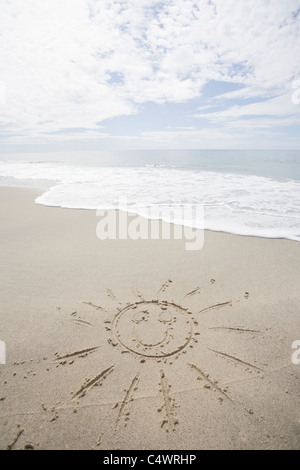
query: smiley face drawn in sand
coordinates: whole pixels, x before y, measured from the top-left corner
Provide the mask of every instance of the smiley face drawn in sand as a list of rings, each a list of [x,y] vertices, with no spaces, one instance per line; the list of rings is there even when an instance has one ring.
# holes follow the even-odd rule
[[[123,399],[114,405],[115,415],[115,430],[119,432],[122,427],[126,428],[139,389],[145,378],[152,374],[153,381],[158,380],[158,388],[161,404],[157,410],[161,427],[167,432],[175,431],[179,422],[177,415],[177,398],[172,391],[168,370],[171,364],[181,377],[183,367],[194,376],[199,389],[203,389],[203,393],[213,393],[220,406],[225,399],[229,406],[240,406],[243,414],[246,406],[237,402],[227,389],[228,376],[224,386],[206,359],[207,354],[228,362],[234,367],[244,368],[245,374],[260,374],[264,369],[257,363],[250,362],[245,358],[238,357],[229,350],[215,349],[215,342],[210,343],[210,330],[227,330],[228,334],[251,335],[261,334],[260,331],[247,326],[233,325],[234,315],[229,316],[233,302],[227,298],[217,300],[212,304],[203,303],[200,293],[202,289],[198,286],[191,289],[182,297],[187,304],[190,298],[194,297],[193,311],[170,300],[146,300],[139,291],[133,292],[137,300],[123,305],[111,290],[106,290],[113,308],[107,310],[103,307],[91,301],[83,302],[96,312],[95,322],[100,320],[103,329],[103,323],[109,337],[106,342],[115,349],[115,361],[102,363],[104,358],[100,356],[101,367],[79,384],[72,392],[71,402],[75,405],[74,412],[80,405],[80,401],[96,387],[109,383],[110,378],[122,365],[122,354],[127,353],[129,363],[133,365],[132,376],[128,378],[128,384],[124,391]],[[71,364],[80,359],[100,352],[104,344],[87,344],[87,348],[60,355],[56,353],[55,366]],[[71,320],[76,327],[91,328],[93,324],[77,315],[77,311],[71,313]],[[218,316],[213,316],[212,311],[226,308],[229,323],[223,324]],[[167,280],[160,288],[156,295],[163,295],[173,281]],[[241,298],[235,301],[235,312],[240,306]],[[146,367],[149,360],[154,367]],[[211,279],[209,285],[215,284],[215,280]],[[137,365],[138,361],[144,365]]]
[[[118,313],[115,317],[112,326],[112,330],[116,339],[120,345],[133,354],[150,358],[162,358],[171,356],[179,353],[188,346],[193,337],[194,327],[194,323],[188,312],[184,309],[176,304],[164,301],[142,301],[127,306]]]
[[[138,311],[132,320],[135,325],[133,329],[133,339],[140,345],[146,348],[154,348],[159,346],[162,347],[169,343],[169,342],[174,336],[172,335],[173,327],[176,321],[176,316],[173,316],[171,312],[167,310],[167,307],[162,307],[164,310],[155,309],[154,313],[151,316],[149,310]]]

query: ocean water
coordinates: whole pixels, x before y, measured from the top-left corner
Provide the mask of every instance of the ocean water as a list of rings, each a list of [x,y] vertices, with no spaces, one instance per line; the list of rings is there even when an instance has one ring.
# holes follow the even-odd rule
[[[274,238],[284,238],[300,241],[300,150],[246,150],[146,150],[141,151],[122,151],[27,154],[0,155],[0,185],[44,187],[44,193],[36,199],[36,203],[67,208],[94,209],[110,209],[117,208],[149,217],[149,208],[153,206],[163,208],[154,216],[169,222],[174,221],[173,214],[174,208],[199,205],[204,207],[204,228],[202,220],[189,220],[188,225],[199,228],[251,236]],[[187,224],[187,219],[177,217],[176,223]]]

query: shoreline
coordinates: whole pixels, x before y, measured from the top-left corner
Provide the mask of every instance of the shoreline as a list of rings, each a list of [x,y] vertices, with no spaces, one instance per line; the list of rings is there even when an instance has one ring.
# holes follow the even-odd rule
[[[242,234],[220,230],[209,229],[205,228],[204,230],[196,228],[189,227],[182,224],[175,224],[174,222],[170,222],[163,219],[153,219],[142,216],[135,212],[126,211],[116,208],[114,209],[100,209],[109,212],[122,212],[126,213],[130,216],[136,216],[149,222],[153,221],[162,224],[162,223],[167,225],[174,226],[182,227],[183,229],[187,228],[191,228],[191,230],[196,231],[210,232],[231,235],[241,237],[260,239],[275,240],[287,240],[296,243],[300,241],[285,237],[278,237],[262,236],[247,234]],[[36,194],[32,202],[34,204],[50,208],[63,210],[74,211],[92,211],[96,212],[98,209],[80,208],[71,208],[59,206],[49,205],[34,202],[36,198],[41,196],[45,191],[51,188],[51,186],[48,188],[20,186],[0,186],[0,191],[2,187],[5,190],[18,189],[31,191]]]
[[[292,344],[300,334],[299,310],[300,246],[290,240],[261,238],[206,231],[202,250],[186,252],[183,240],[99,240],[96,236],[97,219],[92,210],[65,209],[33,204],[32,198],[40,189],[0,187],[1,242],[0,263],[0,339],[7,344],[7,365],[0,365],[0,448],[5,449],[12,443],[18,430],[24,430],[12,448],[19,450],[30,444],[36,449],[293,449],[299,448],[299,392],[300,366],[292,363]]]

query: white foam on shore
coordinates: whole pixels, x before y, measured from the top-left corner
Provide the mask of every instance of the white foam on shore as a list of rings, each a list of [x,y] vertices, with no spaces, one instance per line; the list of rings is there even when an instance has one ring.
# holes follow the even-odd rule
[[[94,167],[64,166],[51,163],[0,162],[0,174],[3,178],[2,183],[8,178],[15,178],[19,180],[46,181],[53,181],[53,186],[35,201],[39,204],[77,209],[125,209],[149,218],[148,207],[159,204],[163,209],[158,217],[168,222],[173,222],[172,209],[181,205],[204,205],[205,211],[204,229],[221,231],[243,235],[300,240],[300,180],[278,180],[264,177],[205,171],[182,170],[162,167],[138,167],[134,168],[112,167]],[[127,198],[128,207],[121,207],[119,201]],[[202,228],[199,221],[188,222],[196,228]],[[186,221],[177,219],[176,223],[186,224]]]

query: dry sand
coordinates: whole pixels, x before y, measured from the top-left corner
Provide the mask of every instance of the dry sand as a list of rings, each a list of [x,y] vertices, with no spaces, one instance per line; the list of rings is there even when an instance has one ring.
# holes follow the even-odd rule
[[[0,339],[7,343],[7,364],[0,366],[0,448],[71,449],[234,449],[299,448],[300,436],[299,378],[300,366],[292,363],[292,342],[300,338],[299,304],[300,298],[300,244],[296,242],[236,236],[206,231],[204,247],[201,251],[185,251],[184,240],[99,241],[95,233],[98,220],[94,211],[77,211],[46,207],[33,204],[37,191],[26,189],[0,188],[1,243],[0,262]]]

